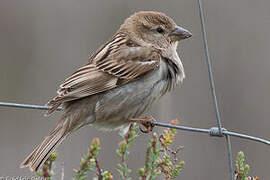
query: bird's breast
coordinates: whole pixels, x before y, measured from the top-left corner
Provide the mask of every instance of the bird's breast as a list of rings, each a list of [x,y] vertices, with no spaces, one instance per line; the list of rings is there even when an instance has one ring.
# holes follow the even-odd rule
[[[102,128],[109,129],[114,129],[125,124],[129,123],[127,119],[138,117],[149,109],[154,102],[167,92],[168,88],[169,80],[167,77],[168,70],[167,65],[164,61],[161,61],[160,66],[155,70],[141,77],[134,81],[104,93],[100,96],[96,104],[95,109],[95,120],[94,124]]]

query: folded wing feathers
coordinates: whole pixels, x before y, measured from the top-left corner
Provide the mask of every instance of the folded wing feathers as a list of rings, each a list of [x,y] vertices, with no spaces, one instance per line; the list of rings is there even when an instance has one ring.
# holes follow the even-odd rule
[[[90,64],[88,65],[87,65],[79,69],[63,82],[60,86],[60,88],[67,86],[68,86],[69,83],[79,79],[82,77],[83,77],[95,72],[97,70],[94,65]]]
[[[153,50],[148,48],[142,47],[128,47],[126,44],[127,40],[126,37],[120,34],[115,36],[115,38],[105,45],[93,58],[90,63],[79,69],[68,78],[60,85],[60,89],[58,91],[58,96],[57,96],[46,104],[51,107],[49,111],[48,109],[47,115],[53,112],[61,103],[81,98],[87,96],[106,91],[114,88],[118,86],[117,82],[119,79],[125,79],[125,83],[157,67],[159,63],[159,58],[150,59],[152,51]]]
[[[117,82],[117,78],[110,75],[104,75],[103,72],[94,72],[96,73],[91,73],[87,74],[81,78],[78,79],[71,82],[65,86],[60,89],[59,92],[60,93],[57,99],[55,100],[60,101],[64,101],[73,99],[77,99],[83,97],[95,94],[99,92],[101,92],[107,89],[108,88],[114,88]],[[71,99],[68,97],[72,97]]]
[[[56,110],[59,105],[64,102],[73,100],[92,95],[101,92],[111,89],[115,87],[116,87],[117,81],[118,78],[108,74],[103,74],[105,73],[99,70],[93,71],[91,68],[90,72],[86,72],[77,77],[78,76],[74,76],[75,78],[64,82],[60,87],[61,88],[57,91],[59,95],[55,97],[55,98],[46,104],[51,107],[49,111],[45,114],[47,115],[51,114],[54,110]]]

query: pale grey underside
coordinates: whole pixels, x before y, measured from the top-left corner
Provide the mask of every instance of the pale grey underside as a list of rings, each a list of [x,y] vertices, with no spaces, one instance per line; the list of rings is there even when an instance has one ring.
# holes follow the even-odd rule
[[[161,61],[160,66],[156,69],[150,72],[139,79],[114,89],[88,97],[77,101],[82,101],[81,103],[87,102],[91,99],[92,104],[88,106],[92,109],[93,113],[87,117],[85,122],[80,127],[84,126],[86,124],[91,124],[100,129],[105,130],[110,130],[125,129],[129,124],[128,119],[133,118],[140,117],[143,113],[147,112],[153,103],[166,93],[170,80],[167,78],[168,70],[167,64],[162,60]],[[69,108],[67,105],[67,112]]]

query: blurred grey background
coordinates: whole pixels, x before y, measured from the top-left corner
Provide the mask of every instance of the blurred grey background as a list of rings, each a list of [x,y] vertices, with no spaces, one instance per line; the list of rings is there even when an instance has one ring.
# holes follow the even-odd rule
[[[177,23],[190,30],[193,34],[192,38],[184,41],[180,44],[179,53],[184,65],[187,77],[182,87],[162,99],[160,104],[152,109],[152,115],[161,122],[167,122],[177,117],[182,125],[205,128],[216,126],[215,116],[209,86],[208,77],[203,49],[197,2],[196,0],[172,0],[168,1],[156,0],[56,0],[0,0],[0,100],[5,101],[23,103],[44,104],[55,95],[59,84],[68,76],[78,68],[86,63],[89,53],[94,51],[116,31],[125,18],[136,11],[143,10],[152,10],[161,11],[172,17]],[[270,73],[270,35],[270,1],[266,0],[225,0],[204,0],[203,4],[206,16],[206,27],[215,78],[218,100],[221,110],[222,121],[225,127],[231,130],[270,139],[269,125],[270,87],[269,81]],[[59,112],[48,118],[43,117],[43,111],[0,107],[0,114],[1,123],[0,130],[0,176],[33,176],[27,169],[18,169],[19,164],[32,149],[38,144],[54,125],[60,114]],[[186,166],[178,179],[195,180],[224,180],[229,179],[226,146],[222,138],[211,138],[207,135],[189,132],[179,131],[176,144],[184,147],[180,158],[186,162]],[[119,179],[115,169],[118,162],[115,150],[120,140],[117,132],[102,133],[91,127],[86,127],[66,140],[59,148],[60,153],[59,160],[56,164],[59,168],[64,161],[65,179],[72,179],[73,169],[78,167],[81,155],[87,153],[87,148],[92,138],[100,136],[102,149],[100,155],[100,163],[103,168],[113,170],[115,179]],[[270,148],[263,144],[232,138],[232,143],[234,158],[238,151],[243,150],[247,157],[247,161],[251,166],[250,174],[257,175],[262,179],[269,179],[270,154]],[[143,165],[147,142],[151,134],[139,136],[134,143],[129,159],[130,167],[133,171],[132,176],[137,179],[136,170]],[[162,127],[154,130],[161,131]]]

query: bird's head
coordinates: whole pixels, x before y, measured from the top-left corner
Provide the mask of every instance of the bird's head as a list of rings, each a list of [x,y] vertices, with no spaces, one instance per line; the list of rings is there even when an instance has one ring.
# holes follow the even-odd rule
[[[165,48],[169,45],[175,42],[191,37],[192,35],[189,31],[177,25],[173,20],[173,19],[167,16],[163,13],[151,11],[140,11],[127,18],[123,25],[121,26],[120,30],[127,31],[132,35],[139,40],[145,41],[146,43],[150,43],[160,48]]]

